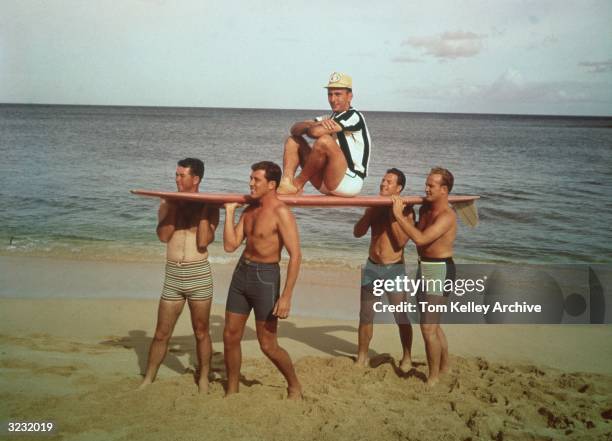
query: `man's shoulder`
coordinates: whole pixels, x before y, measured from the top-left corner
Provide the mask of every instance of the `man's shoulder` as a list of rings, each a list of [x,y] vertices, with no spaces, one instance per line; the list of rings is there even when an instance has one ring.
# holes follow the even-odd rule
[[[290,207],[287,204],[280,200],[278,200],[276,204],[272,207],[275,212],[278,213],[291,213]]]
[[[274,207],[272,207],[272,208],[275,215],[277,219],[281,221],[285,221],[294,218],[294,216],[289,206],[287,205],[283,202],[279,200],[277,205],[276,203]]]
[[[334,115],[348,118],[352,116],[352,115],[356,115],[363,119],[364,117],[362,112],[361,112],[357,109],[353,107],[350,107],[349,109],[345,111]]]
[[[456,213],[454,209],[449,205],[449,206],[440,212],[436,217],[436,219],[440,219],[440,220],[444,219],[448,219],[453,221],[456,220]]]

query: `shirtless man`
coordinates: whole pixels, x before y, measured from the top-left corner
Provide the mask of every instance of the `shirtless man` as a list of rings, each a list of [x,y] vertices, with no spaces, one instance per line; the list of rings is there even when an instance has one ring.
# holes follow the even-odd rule
[[[346,74],[334,72],[330,77],[328,85],[328,101],[332,111],[331,115],[319,117],[314,120],[298,122],[293,125],[284,146],[283,169],[283,176],[278,190],[278,194],[293,194],[301,192],[305,184],[310,181],[321,193],[350,197],[359,194],[366,176],[370,155],[371,140],[363,115],[351,106],[352,95],[352,78]],[[295,176],[298,165],[302,168],[301,174]],[[310,145],[305,136],[314,139],[314,144]]]
[[[163,199],[159,208],[157,232],[159,240],[167,244],[167,258],[165,280],[159,305],[156,331],[150,347],[146,372],[140,389],[152,383],[167,352],[169,341],[178,318],[187,300],[191,314],[191,321],[196,340],[196,345],[199,368],[197,383],[200,392],[207,392],[212,346],[209,331],[209,319],[213,290],[213,285],[207,247],[214,239],[215,231],[219,221],[219,209],[212,206],[189,202],[168,202]],[[198,192],[204,171],[204,162],[194,158],[187,158],[178,162],[175,178],[177,190],[181,192]]]
[[[405,205],[398,197],[394,195],[393,212],[400,227],[416,244],[419,257],[419,269],[417,275],[417,280],[422,278],[426,281],[439,280],[444,285],[446,280],[455,280],[455,266],[452,258],[453,252],[453,246],[457,228],[455,211],[449,206],[448,196],[453,187],[454,177],[447,169],[436,167],[431,170],[426,181],[425,194],[425,202],[420,209],[418,222],[416,227],[401,216]],[[439,375],[448,372],[448,344],[444,333],[440,325],[440,312],[421,312],[420,326],[423,335],[429,368],[428,385],[433,386],[439,381]],[[436,288],[433,283],[418,294],[417,301],[432,304],[445,304],[450,293]]]
[[[358,335],[358,354],[355,364],[361,367],[365,366],[368,361],[368,355],[369,345],[373,335],[374,303],[378,298],[373,295],[373,288],[372,284],[375,279],[394,279],[398,276],[403,277],[405,273],[403,250],[408,240],[408,236],[399,226],[390,207],[373,207],[366,209],[361,219],[354,226],[354,237],[363,237],[371,227],[371,238],[368,259],[362,277],[360,317]],[[408,370],[412,367],[411,361],[412,328],[406,313],[394,313],[396,322],[398,326],[403,353],[399,369]],[[379,195],[384,196],[399,195],[405,186],[406,179],[404,173],[396,168],[390,168],[381,180]],[[388,299],[393,304],[398,304],[405,300],[405,296],[399,293],[388,293]],[[411,208],[407,208],[401,215],[409,224],[414,224],[414,216]]]
[[[301,399],[301,387],[288,353],[277,343],[277,321],[288,317],[291,304],[291,299],[301,263],[301,254],[297,224],[289,208],[277,198],[276,192],[281,176],[280,167],[275,163],[264,161],[252,165],[250,179],[250,195],[254,202],[243,211],[237,224],[234,224],[234,213],[238,204],[232,203],[225,204],[224,249],[228,252],[234,252],[246,237],[246,246],[234,272],[227,299],[224,334],[224,355],[228,381],[226,395],[238,393],[241,362],[241,341],[250,311],[254,309],[257,337],[262,351],[280,371],[288,383],[288,399]],[[286,281],[281,295],[279,297],[280,281],[279,263],[283,246],[287,250],[289,257]]]

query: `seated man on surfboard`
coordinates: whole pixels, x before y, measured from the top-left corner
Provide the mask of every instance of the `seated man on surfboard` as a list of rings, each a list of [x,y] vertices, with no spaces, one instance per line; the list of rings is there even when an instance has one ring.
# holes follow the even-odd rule
[[[417,301],[435,305],[446,303],[450,292],[443,290],[447,280],[455,281],[455,265],[452,258],[454,241],[456,237],[457,225],[457,218],[454,210],[449,206],[448,197],[455,181],[451,172],[443,168],[432,168],[426,180],[425,193],[425,201],[419,211],[419,218],[416,226],[410,221],[403,217],[405,203],[397,196],[393,196],[393,213],[400,227],[416,244],[419,257],[417,280],[432,281],[441,281],[441,283],[421,283],[421,289],[417,296]],[[419,307],[421,331],[424,339],[429,371],[427,385],[434,386],[439,380],[439,375],[448,372],[448,344],[440,323],[441,312],[428,312]]]
[[[158,319],[155,334],[150,347],[146,372],[140,389],[152,383],[167,352],[169,340],[186,300],[190,308],[192,325],[195,334],[199,371],[197,381],[199,392],[207,392],[212,348],[209,332],[209,320],[213,291],[213,284],[207,247],[214,239],[215,231],[219,221],[219,207],[193,202],[166,201],[162,199],[159,210],[157,232],[158,238],[167,244],[167,259],[164,285],[158,309]],[[178,161],[175,178],[178,192],[198,192],[204,171],[204,163],[200,160],[193,157]]]
[[[246,246],[234,272],[227,297],[224,334],[224,355],[227,374],[227,395],[238,393],[241,362],[241,341],[250,311],[254,310],[257,336],[261,349],[280,371],[288,383],[288,398],[301,399],[301,388],[290,357],[277,341],[277,321],[288,317],[291,305],[291,299],[301,263],[301,251],[296,220],[289,208],[277,198],[277,189],[281,176],[281,170],[277,164],[267,161],[253,164],[250,179],[250,196],[254,202],[243,211],[237,224],[233,224],[237,203],[225,203],[226,214],[224,229],[224,249],[228,252],[234,252],[246,238]],[[289,257],[286,281],[280,297],[280,272],[279,263],[283,246],[287,250]]]
[[[366,176],[370,156],[371,140],[363,115],[351,106],[352,95],[352,78],[347,74],[334,72],[330,77],[327,87],[328,93],[328,101],[332,111],[331,115],[319,117],[314,120],[298,122],[293,125],[284,146],[283,167],[283,176],[278,190],[278,194],[295,194],[301,192],[308,181],[322,193],[350,197],[359,194]],[[295,176],[298,165],[302,167],[301,173]],[[311,146],[305,136],[315,140]]]
[[[371,228],[371,236],[368,259],[362,273],[360,310],[358,334],[358,354],[355,363],[361,367],[365,367],[368,360],[369,345],[373,335],[374,303],[381,300],[373,294],[373,284],[375,279],[393,279],[405,276],[404,255],[404,249],[409,237],[399,226],[392,211],[392,207],[371,207],[366,209],[364,214],[354,226],[354,237],[363,237]],[[398,367],[403,370],[409,370],[412,366],[411,357],[412,335],[412,327],[406,313],[397,312],[393,315],[398,326],[403,355]],[[381,181],[379,196],[398,196],[404,188],[406,181],[404,173],[395,167],[387,170]],[[406,300],[404,293],[389,292],[387,297],[390,304],[397,305]],[[408,223],[414,224],[414,214],[411,207],[407,207],[400,215]]]

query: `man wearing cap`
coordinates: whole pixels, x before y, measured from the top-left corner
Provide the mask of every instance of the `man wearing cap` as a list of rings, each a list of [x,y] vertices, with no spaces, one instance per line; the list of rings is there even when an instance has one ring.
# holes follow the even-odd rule
[[[371,140],[363,115],[351,106],[352,95],[352,79],[348,74],[333,72],[327,85],[328,101],[332,111],[331,115],[319,117],[315,119],[295,123],[290,130],[290,135],[284,144],[283,175],[278,191],[279,194],[291,194],[300,193],[306,183],[310,181],[321,193],[349,197],[359,194],[366,176],[370,155]],[[295,177],[298,165],[301,167],[301,173]],[[314,140],[312,145],[307,141],[306,136]]]

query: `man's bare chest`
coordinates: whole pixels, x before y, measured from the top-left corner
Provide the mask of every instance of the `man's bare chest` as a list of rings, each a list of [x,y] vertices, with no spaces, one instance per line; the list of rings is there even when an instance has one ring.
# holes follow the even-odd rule
[[[274,215],[271,210],[265,210],[257,211],[248,214],[245,220],[245,232],[248,237],[261,239],[269,237],[278,233],[277,223]]]

